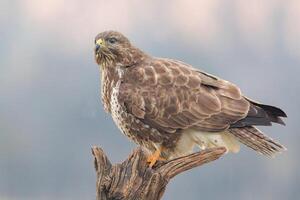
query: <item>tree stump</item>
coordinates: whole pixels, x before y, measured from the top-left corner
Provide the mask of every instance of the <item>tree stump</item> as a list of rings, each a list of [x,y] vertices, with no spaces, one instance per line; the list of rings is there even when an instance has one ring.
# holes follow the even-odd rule
[[[94,162],[97,175],[97,181],[96,188],[97,192],[96,199],[99,200],[159,200],[163,196],[166,187],[169,181],[178,174],[190,169],[215,160],[224,154],[226,150],[222,147],[218,148],[214,148],[202,151],[168,161],[156,163],[151,169],[146,161],[148,153],[141,147],[136,148],[131,155],[121,164],[112,165],[102,149],[98,147],[93,147],[92,150],[95,160]]]

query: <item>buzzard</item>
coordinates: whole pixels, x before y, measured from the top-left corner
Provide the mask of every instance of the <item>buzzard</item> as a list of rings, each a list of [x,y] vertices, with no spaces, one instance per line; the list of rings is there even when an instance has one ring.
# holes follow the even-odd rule
[[[121,33],[114,31],[107,31],[98,34],[95,39],[95,59],[100,68],[101,74],[102,100],[105,110],[112,115],[114,121],[123,133],[139,145],[143,146],[151,152],[149,156],[148,161],[151,167],[155,164],[158,159],[171,159],[192,153],[195,147],[202,149],[221,146],[225,147],[228,152],[238,152],[241,143],[260,153],[271,157],[286,149],[281,145],[262,133],[254,126],[269,126],[273,123],[284,124],[282,117],[288,117],[282,110],[273,106],[261,104],[244,96],[238,87],[227,81],[204,72],[178,60],[152,57],[136,47]]]

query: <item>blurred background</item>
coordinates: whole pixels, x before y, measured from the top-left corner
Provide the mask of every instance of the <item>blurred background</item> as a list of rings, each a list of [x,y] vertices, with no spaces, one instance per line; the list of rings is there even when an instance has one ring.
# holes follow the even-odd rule
[[[120,1],[112,0],[108,1],[94,0],[87,1],[73,0],[0,0],[0,176],[0,200],[7,200],[68,200],[95,199],[95,177],[90,147],[98,144],[106,151],[112,162],[120,162],[125,159],[135,146],[117,129],[109,115],[105,113],[100,102],[99,72],[93,56],[94,37],[99,32],[112,29],[122,32],[138,47],[155,56],[179,59],[207,72],[231,81],[240,86],[245,95],[262,102],[282,107],[289,116],[286,127],[278,126],[263,128],[271,137],[278,140],[287,147],[288,151],[274,159],[265,158],[246,148],[236,155],[228,155],[215,162],[189,171],[177,177],[169,184],[164,199],[168,200],[195,199],[218,199],[269,200],[298,199],[300,195],[299,151],[300,87],[300,2],[296,0],[254,0],[250,1],[230,0],[180,0],[164,1],[156,0],[146,1],[134,0]]]

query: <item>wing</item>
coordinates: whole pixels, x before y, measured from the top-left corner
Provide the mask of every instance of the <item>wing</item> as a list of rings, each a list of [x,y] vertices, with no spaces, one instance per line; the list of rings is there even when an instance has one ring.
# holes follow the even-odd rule
[[[153,59],[143,65],[135,66],[127,69],[122,83],[120,87],[119,101],[125,105],[127,111],[144,121],[144,123],[154,127],[159,130],[169,132],[175,132],[182,129],[193,128],[204,131],[213,132],[226,130],[232,124],[246,117],[250,107],[250,103],[242,95],[239,89],[234,85],[226,81],[197,70],[186,64],[181,62],[167,59]]]

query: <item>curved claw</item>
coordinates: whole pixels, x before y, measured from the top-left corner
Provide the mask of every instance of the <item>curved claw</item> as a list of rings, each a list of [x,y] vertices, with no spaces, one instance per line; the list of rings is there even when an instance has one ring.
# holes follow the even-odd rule
[[[155,165],[158,160],[166,161],[165,160],[165,159],[161,157],[161,150],[159,149],[157,149],[153,154],[149,155],[147,159],[147,163],[149,163],[149,167],[151,168]]]

